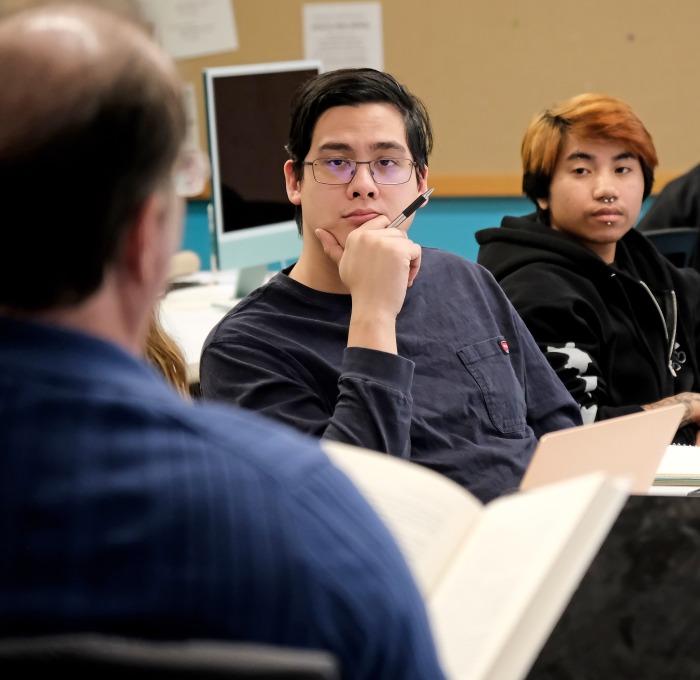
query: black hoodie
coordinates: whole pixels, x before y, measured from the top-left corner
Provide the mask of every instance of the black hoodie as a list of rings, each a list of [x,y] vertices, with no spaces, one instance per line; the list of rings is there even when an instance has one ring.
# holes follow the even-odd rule
[[[504,217],[501,227],[482,230],[475,235],[479,246],[478,262],[492,272],[514,305],[562,381],[580,406],[584,423],[639,411],[641,406],[681,392],[700,392],[697,349],[700,332],[700,275],[695,270],[674,268],[636,229],[632,229],[617,243],[615,263],[610,265],[563,233],[554,231],[531,214],[523,217]],[[694,444],[696,428],[690,425],[678,432],[675,442]]]

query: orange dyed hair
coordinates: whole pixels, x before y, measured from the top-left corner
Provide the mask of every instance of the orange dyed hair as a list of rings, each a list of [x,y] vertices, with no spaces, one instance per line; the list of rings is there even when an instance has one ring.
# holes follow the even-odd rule
[[[522,190],[537,206],[537,199],[548,199],[551,180],[559,155],[567,135],[571,134],[581,139],[593,139],[620,143],[640,161],[644,178],[644,199],[651,193],[654,179],[654,170],[659,163],[651,135],[627,103],[614,97],[596,93],[586,93],[574,97],[538,114],[531,122],[522,141],[521,154],[523,173]]]

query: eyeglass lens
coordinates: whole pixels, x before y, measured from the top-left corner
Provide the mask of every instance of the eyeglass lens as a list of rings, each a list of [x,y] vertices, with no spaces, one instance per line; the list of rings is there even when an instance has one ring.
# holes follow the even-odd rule
[[[414,162],[408,159],[383,158],[371,161],[359,162],[353,160],[338,158],[330,158],[328,159],[318,159],[313,162],[313,171],[315,179],[321,183],[334,184],[346,184],[351,182],[357,170],[357,164],[368,164],[372,177],[377,184],[401,184],[406,182],[411,178]]]
[[[174,175],[176,193],[183,198],[187,198],[199,195],[204,189],[207,180],[209,176],[209,166],[207,158],[197,149],[188,149],[182,153],[176,165],[176,169]]]

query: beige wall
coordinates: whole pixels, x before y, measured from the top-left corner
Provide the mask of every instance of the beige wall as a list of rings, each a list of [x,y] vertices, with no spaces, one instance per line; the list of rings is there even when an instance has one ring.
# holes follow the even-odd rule
[[[386,67],[427,103],[433,119],[436,143],[430,170],[439,195],[508,194],[520,195],[519,145],[525,127],[536,112],[560,100],[585,91],[602,91],[628,100],[654,136],[660,161],[656,190],[670,177],[680,173],[700,161],[700,2],[693,0],[587,0],[583,3],[560,0],[382,0]],[[231,0],[238,29],[240,48],[234,52],[178,62],[182,76],[195,85],[199,107],[199,121],[204,145],[205,124],[201,72],[203,67],[299,59],[303,58],[302,27],[302,0]],[[4,0],[14,5],[30,0]]]

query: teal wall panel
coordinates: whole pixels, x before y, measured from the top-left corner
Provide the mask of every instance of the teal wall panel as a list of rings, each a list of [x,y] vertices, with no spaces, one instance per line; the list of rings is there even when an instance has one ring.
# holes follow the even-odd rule
[[[418,211],[410,230],[411,237],[423,246],[441,248],[458,254],[475,262],[477,255],[477,245],[473,234],[478,230],[499,225],[503,215],[523,215],[532,212],[535,206],[525,197],[474,197],[470,198],[431,198],[427,205]],[[210,269],[211,240],[208,226],[207,209],[207,201],[194,201],[188,203],[183,247],[195,251],[200,255],[203,269]],[[642,210],[642,215],[654,199],[650,198],[645,203]]]

